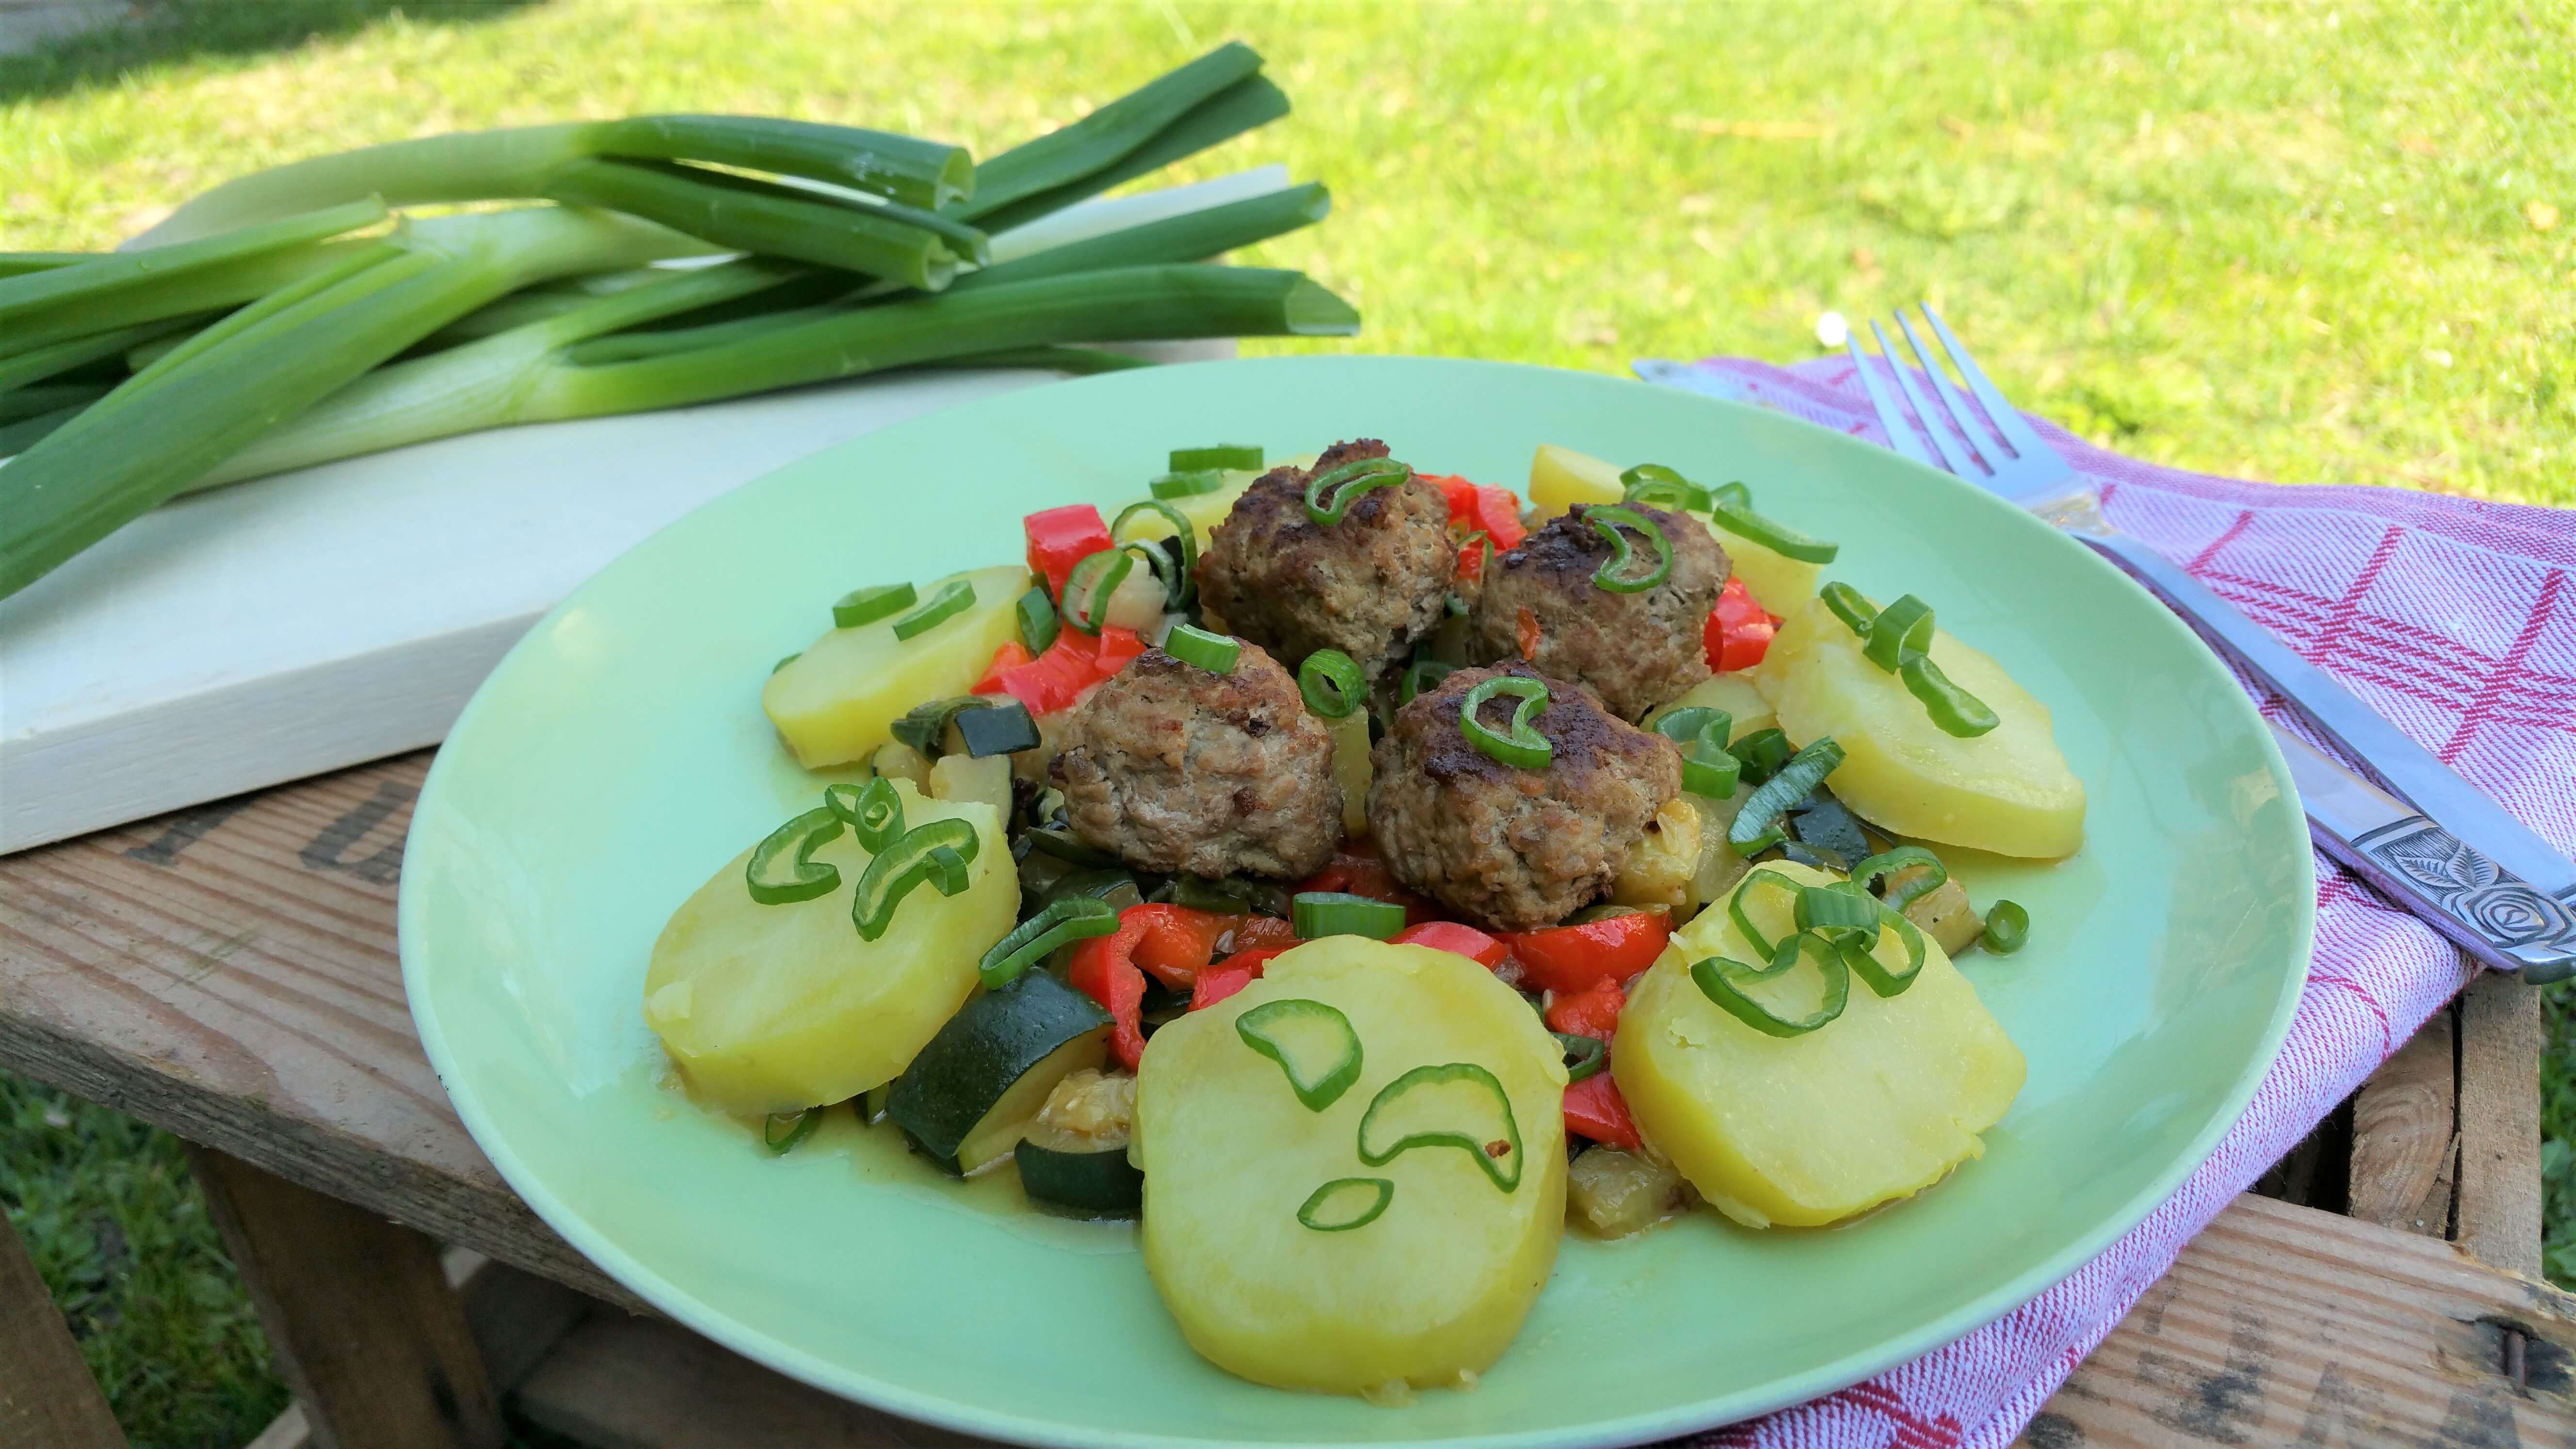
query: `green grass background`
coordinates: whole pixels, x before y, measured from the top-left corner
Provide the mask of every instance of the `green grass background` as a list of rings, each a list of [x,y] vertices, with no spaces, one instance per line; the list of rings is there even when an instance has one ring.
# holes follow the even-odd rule
[[[163,0],[146,22],[0,62],[0,249],[106,247],[231,174],[320,151],[459,128],[660,110],[754,111],[876,125],[958,140],[988,155],[1229,37],[1255,43],[1299,105],[1295,117],[1181,169],[1202,176],[1275,159],[1335,189],[1337,216],[1246,259],[1306,268],[1362,306],[1368,327],[1356,344],[1253,344],[1488,356],[1613,371],[1641,355],[1815,356],[1820,311],[1860,318],[1930,297],[2014,398],[2109,446],[2155,461],[2282,482],[2372,482],[2539,503],[2576,504],[2576,0],[2433,4],[2042,3],[1286,4],[676,4],[676,0],[471,6]],[[112,1114],[0,1079],[0,1201],[33,1246],[137,1444],[220,1445],[247,1439],[283,1399],[171,1143]],[[2556,1050],[2548,1073],[2552,1271],[2576,1274],[2575,1060]]]

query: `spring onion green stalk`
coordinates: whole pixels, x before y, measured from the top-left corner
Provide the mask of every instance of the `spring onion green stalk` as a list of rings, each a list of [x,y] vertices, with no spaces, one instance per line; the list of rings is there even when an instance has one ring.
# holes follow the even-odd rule
[[[950,207],[966,220],[984,222],[996,230],[1013,223],[994,219],[1037,199],[1119,166],[1213,99],[1258,76],[1263,60],[1254,50],[1231,42],[1098,108],[1081,119],[989,159],[974,168],[972,195]]]
[[[1197,262],[1326,220],[1333,208],[1327,187],[1310,183],[1143,223],[994,264],[960,278],[955,285],[961,290],[1075,272],[1158,263]]]
[[[1061,623],[1054,605],[1043,584],[1031,587],[1016,605],[1021,642],[1032,656],[1040,655],[1053,645],[1060,632]]]
[[[1158,364],[1152,359],[1096,347],[1051,345],[1006,349],[926,362],[921,366],[944,369],[1036,369],[1060,372],[1079,377],[1154,367]]]
[[[35,348],[10,356],[0,357],[0,398],[12,390],[160,340],[210,319],[212,313],[198,313],[113,328]]]
[[[1661,529],[1627,506],[1598,506],[1585,509],[1583,516],[1610,544],[1614,553],[1592,576],[1594,586],[1613,593],[1640,593],[1664,583],[1671,575],[1673,564],[1672,545]],[[1634,551],[1626,536],[1630,530],[1647,540],[1655,556],[1655,563],[1642,573],[1633,568]]]
[[[1722,957],[1706,958],[1690,966],[1691,979],[1705,997],[1739,1021],[1768,1036],[1787,1038],[1808,1034],[1836,1020],[1847,1007],[1851,972],[1841,955],[1817,935],[1801,933],[1782,940],[1769,966],[1760,968]],[[1762,983],[1784,975],[1810,953],[1816,960],[1823,982],[1822,1000],[1816,1010],[1801,1017],[1782,1017],[1746,994],[1739,983]]]
[[[796,1148],[818,1128],[824,1115],[824,1108],[816,1107],[789,1114],[771,1114],[765,1119],[763,1127],[763,1144],[772,1154],[782,1156]]]
[[[1742,762],[1726,750],[1726,743],[1732,728],[1731,714],[1724,710],[1693,706],[1670,711],[1654,723],[1657,732],[1674,741],[1681,748],[1683,789],[1690,793],[1717,800],[1730,800],[1741,778]]]
[[[892,632],[899,641],[912,639],[970,607],[976,601],[971,582],[960,579],[945,584],[927,601],[894,622]]]
[[[1552,1034],[1560,1046],[1567,1073],[1568,1086],[1600,1072],[1607,1064],[1606,1046],[1599,1038],[1558,1032]]]
[[[361,238],[332,240],[251,257],[218,269],[189,271],[118,288],[94,299],[71,299],[30,313],[0,330],[0,355],[12,356],[63,341],[94,335],[99,331],[237,306],[254,300],[316,274],[332,270],[351,254],[374,255],[385,242]]]
[[[22,418],[14,422],[0,423],[0,460],[32,446],[44,437],[73,421],[88,404],[83,401]],[[80,389],[85,395],[94,398],[94,389]]]
[[[1489,1069],[1471,1061],[1413,1067],[1380,1090],[1360,1119],[1357,1150],[1363,1164],[1380,1167],[1404,1152],[1420,1147],[1451,1146],[1465,1151],[1497,1188],[1507,1193],[1517,1190],[1526,1156],[1521,1132],[1508,1094]],[[1398,1124],[1407,1116],[1400,1104],[1414,1092],[1434,1092],[1456,1083],[1469,1084],[1492,1103],[1505,1134],[1494,1144],[1454,1128],[1417,1126],[1399,1135],[1394,1127],[1380,1127],[1381,1112]]]
[[[1230,675],[1238,662],[1242,645],[1240,641],[1227,636],[1200,629],[1184,623],[1173,627],[1162,648],[1176,659],[1215,674]]]
[[[69,408],[76,411],[107,395],[113,389],[103,384],[79,383],[58,383],[23,387],[0,393],[0,422],[12,422]]]
[[[915,586],[907,582],[898,584],[869,586],[849,592],[836,601],[832,608],[835,627],[844,629],[858,627],[909,609],[917,602]]]
[[[1400,486],[1413,476],[1409,466],[1391,458],[1367,458],[1345,463],[1312,477],[1304,493],[1304,508],[1310,520],[1323,525],[1340,525],[1355,501],[1366,492],[1382,488]]]
[[[1391,1202],[1396,1187],[1392,1180],[1372,1177],[1349,1177],[1331,1180],[1318,1187],[1297,1209],[1295,1216],[1301,1226],[1320,1232],[1352,1231],[1366,1226],[1383,1214]]]
[[[889,780],[877,776],[861,786],[841,783],[826,788],[826,809],[849,825],[859,843],[873,855],[883,851],[905,832],[904,809],[900,794]]]
[[[1279,1064],[1299,1102],[1313,1113],[1325,1111],[1360,1079],[1364,1060],[1363,1046],[1345,1014],[1327,1003],[1307,998],[1289,998],[1267,1002],[1243,1013],[1235,1021],[1236,1034],[1247,1047]]]
[[[69,304],[94,305],[118,294],[158,283],[220,272],[237,264],[295,250],[385,221],[389,213],[381,200],[369,198],[297,215],[153,252],[106,254],[72,265],[0,280],[0,322],[19,324],[32,315]]]
[[[955,146],[862,129],[761,117],[668,115],[452,133],[315,157],[235,179],[193,198],[128,246],[162,248],[301,212],[375,196],[389,206],[546,197],[549,181],[567,168],[601,157],[691,161],[796,176],[851,187],[917,207],[947,207],[972,192],[978,174],[965,150]]]
[[[1062,896],[1049,903],[1040,913],[1021,923],[986,952],[979,964],[980,981],[986,990],[998,990],[1056,950],[1077,940],[1112,935],[1119,927],[1119,912],[1103,900],[1089,896]]]
[[[1490,757],[1520,769],[1535,770],[1548,768],[1552,761],[1553,745],[1530,721],[1533,715],[1549,702],[1549,688],[1539,680],[1522,676],[1495,676],[1473,686],[1462,701],[1459,728],[1472,745]],[[1520,699],[1505,731],[1497,731],[1480,719],[1481,708],[1488,700],[1507,693]]]
[[[0,277],[10,277],[48,270],[92,259],[97,254],[78,252],[0,252]]]
[[[837,867],[810,859],[815,850],[842,834],[845,822],[828,806],[807,811],[786,822],[757,845],[746,862],[745,875],[749,895],[754,902],[765,905],[789,904],[814,899],[836,890],[841,880]]]
[[[852,917],[860,936],[869,942],[882,938],[903,899],[920,884],[929,883],[943,896],[954,896],[967,889],[967,869],[980,851],[980,836],[968,821],[951,817],[931,821],[908,831],[871,859],[854,892]]]
[[[1154,498],[1165,500],[1203,495],[1217,491],[1224,486],[1224,473],[1215,469],[1169,472],[1150,480],[1149,490]]]
[[[1298,681],[1301,695],[1309,711],[1321,718],[1340,719],[1351,715],[1364,700],[1364,684],[1355,662],[1345,653],[1332,649],[1321,649],[1309,655],[1299,668]]]
[[[1136,557],[1126,549],[1103,549],[1076,562],[1068,574],[1062,602],[1061,622],[1081,633],[1096,636],[1102,631],[1109,602],[1134,567]]]
[[[1300,892],[1291,899],[1291,921],[1298,937],[1306,941],[1333,935],[1355,935],[1383,941],[1404,930],[1406,913],[1403,906],[1366,896],[1337,892]]]
[[[2013,954],[2026,944],[2029,927],[2027,910],[2011,900],[1999,899],[1988,909],[1986,929],[1981,939],[1987,949],[1998,954]]]
[[[1729,844],[1741,855],[1749,855],[1778,841],[1779,819],[1791,805],[1807,797],[1844,759],[1844,751],[1829,737],[1821,738],[1804,747],[1746,799],[1729,831]]]
[[[959,260],[980,261],[990,254],[984,233],[935,215],[886,205],[873,206],[678,163],[597,160],[574,163],[549,178],[543,194],[563,203],[612,209],[655,221],[732,250],[797,259],[878,277],[920,290],[941,291],[953,277]]]
[[[1264,449],[1258,445],[1219,444],[1203,447],[1175,449],[1169,453],[1169,468],[1177,473],[1207,470],[1260,471],[1264,465]],[[1321,187],[1310,188],[1320,194]],[[1320,220],[1320,214],[1310,219]]]
[[[1735,501],[1720,490],[1712,495],[1709,517],[1720,528],[1791,558],[1818,564],[1832,562],[1838,553],[1838,545],[1809,537],[1752,512],[1749,506]]]

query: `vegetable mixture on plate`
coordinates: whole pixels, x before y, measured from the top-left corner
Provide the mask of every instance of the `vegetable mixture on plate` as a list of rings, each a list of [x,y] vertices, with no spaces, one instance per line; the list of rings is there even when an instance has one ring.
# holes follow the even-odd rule
[[[686,1089],[787,1152],[840,1110],[957,1176],[1012,1173],[1035,1209],[1137,1223],[1146,1269],[1189,1344],[1217,1365],[1262,1384],[1400,1400],[1416,1388],[1469,1385],[1503,1353],[1546,1282],[1565,1225],[1612,1240],[1709,1207],[1745,1231],[1832,1224],[1927,1189],[1974,1156],[2024,1084],[2024,1062],[1956,963],[1962,952],[2018,950],[2031,923],[2012,901],[1975,905],[1941,860],[1943,846],[2054,860],[2080,847],[2086,795],[2055,745],[2049,710],[1909,594],[1883,603],[1822,575],[1837,549],[1757,512],[1748,488],[1539,447],[1524,500],[1506,488],[1418,471],[1371,438],[1271,467],[1258,446],[1187,447],[1124,509],[1067,504],[1025,518],[1025,561],[926,582],[867,583],[830,604],[830,629],[772,669],[761,703],[793,757],[834,781],[680,904],[652,951],[643,1008]]]

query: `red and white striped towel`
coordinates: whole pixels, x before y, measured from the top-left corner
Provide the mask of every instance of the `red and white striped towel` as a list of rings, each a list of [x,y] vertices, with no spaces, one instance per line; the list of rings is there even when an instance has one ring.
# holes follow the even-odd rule
[[[2576,843],[2576,513],[2366,487],[2260,485],[2164,468],[2109,454],[2034,416],[2031,423],[2100,489],[2108,521],[2183,565],[2489,793],[2563,852]],[[2077,1365],[2167,1270],[2185,1243],[2296,1143],[2466,982],[2460,956],[2429,929],[2320,856],[2314,957],[2288,1040],[2245,1113],[2182,1188],[2106,1252],[2023,1307],[1941,1349],[1842,1392],[1683,1442],[1778,1449],[2010,1445]],[[1719,357],[1696,363],[1779,410],[1878,443],[1887,441],[1846,358],[1779,366]],[[2257,689],[2266,716],[2313,740],[2297,716]]]

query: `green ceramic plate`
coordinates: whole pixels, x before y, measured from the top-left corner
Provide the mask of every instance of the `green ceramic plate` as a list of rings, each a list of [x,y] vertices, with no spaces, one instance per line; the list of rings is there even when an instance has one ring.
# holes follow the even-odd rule
[[[1876,448],[1778,415],[1614,378],[1458,360],[1299,358],[1167,367],[1015,392],[863,437],[747,486],[660,533],[592,579],[520,642],[465,710],[428,779],[406,851],[399,931],[408,992],[426,1050],[479,1144],[537,1212],[606,1271],[683,1323],[785,1373],[899,1414],[993,1437],[1062,1444],[1415,1442],[1568,1445],[1640,1441],[1745,1416],[1841,1387],[1941,1344],[2029,1299],[2131,1227],[2205,1156],[2245,1104],[2284,1035],[2310,948],[2311,859],[2294,791],[2252,707],[2209,653],[2144,593],[2087,551],[1996,499]],[[1743,1232],[1706,1213],[1622,1245],[1566,1239],[1551,1283],[1511,1349],[1473,1392],[1431,1392],[1406,1409],[1256,1388],[1196,1359],[1160,1307],[1127,1231],[1012,1212],[992,1187],[939,1183],[846,1118],[784,1160],[655,1084],[658,1051],[639,1014],[648,950],[668,913],[715,869],[818,793],[777,745],[756,700],[772,661],[809,643],[847,588],[1016,558],[1023,512],[1073,499],[1129,499],[1176,444],[1256,440],[1281,457],[1354,435],[1382,436],[1421,466],[1518,486],[1538,442],[1750,483],[1764,512],[1844,545],[1834,573],[1881,597],[1913,590],[2053,708],[2059,742],[2091,793],[2086,849],[2054,868],[1970,858],[1958,870],[1978,901],[2005,894],[2029,906],[2032,943],[2014,959],[1972,954],[1964,969],[2029,1060],[2028,1086],[1975,1161],[1921,1199],[1835,1230]]]

